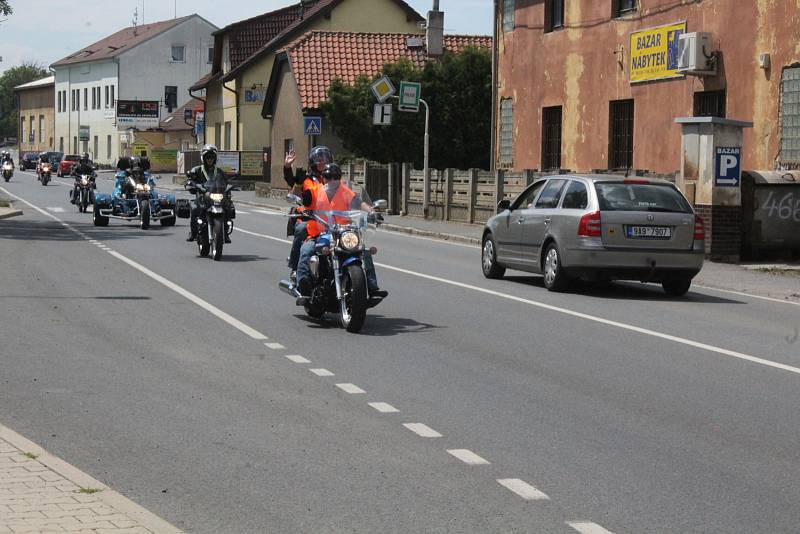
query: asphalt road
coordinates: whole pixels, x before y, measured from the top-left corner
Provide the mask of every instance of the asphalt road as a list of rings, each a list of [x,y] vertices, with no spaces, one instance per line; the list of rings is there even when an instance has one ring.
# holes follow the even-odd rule
[[[625,283],[562,294],[547,293],[538,277],[513,272],[501,282],[482,278],[477,248],[382,232],[375,235],[380,283],[391,296],[370,314],[361,336],[345,333],[335,321],[310,321],[276,285],[287,274],[284,218],[240,205],[233,245],[226,246],[222,263],[200,258],[185,240],[186,226],[146,230],[116,221],[101,229],[67,202],[67,179],[42,188],[29,173],[19,173],[0,189],[26,200],[24,216],[0,222],[0,421],[188,532],[604,532],[800,532],[800,415],[800,400],[799,306],[708,289],[693,290],[687,298],[669,299],[655,286]],[[461,450],[469,451],[487,464],[467,464]]]

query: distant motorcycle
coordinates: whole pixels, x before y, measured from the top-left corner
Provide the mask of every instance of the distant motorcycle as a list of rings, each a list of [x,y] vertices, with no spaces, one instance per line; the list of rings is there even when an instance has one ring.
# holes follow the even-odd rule
[[[40,181],[43,186],[46,186],[49,182],[51,178],[51,164],[48,162],[44,162],[39,165],[37,172],[38,176],[38,180]]]
[[[87,213],[89,205],[94,203],[94,190],[96,187],[96,177],[92,174],[83,174],[75,176],[75,184],[77,188],[74,191],[74,202],[78,207],[79,212]]]
[[[210,184],[200,184],[190,180],[184,186],[192,194],[196,195],[196,203],[202,210],[202,216],[196,221],[198,230],[197,243],[200,257],[211,256],[215,261],[219,261],[222,257],[225,236],[230,236],[233,231],[235,215],[235,207],[232,201],[231,192],[241,190],[236,186],[229,183],[224,190],[214,182]],[[178,215],[185,219],[191,217],[190,208],[187,204],[183,209],[178,211]]]
[[[10,180],[13,175],[13,171],[14,169],[12,164],[8,162],[7,162],[3,164],[2,168],[2,172],[4,180],[7,182]]]
[[[157,194],[156,189],[156,182],[149,172],[130,172],[125,178],[125,185],[121,197],[105,193],[95,193],[94,198],[93,220],[94,226],[107,226],[110,218],[118,219],[126,221],[138,221],[141,229],[146,230],[150,228],[151,221],[159,221],[162,226],[174,226],[176,219],[176,203],[175,196],[171,194]]]

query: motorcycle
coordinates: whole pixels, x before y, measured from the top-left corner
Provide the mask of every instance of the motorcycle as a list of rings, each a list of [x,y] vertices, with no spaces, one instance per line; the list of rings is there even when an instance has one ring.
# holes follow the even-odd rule
[[[92,174],[83,174],[75,176],[75,184],[77,188],[70,192],[74,195],[73,201],[78,207],[79,212],[87,213],[89,203],[90,204],[94,204],[94,189],[96,189],[96,177]]]
[[[39,165],[37,172],[38,176],[38,180],[40,181],[43,186],[46,186],[49,182],[51,178],[51,166],[49,162],[44,162]]]
[[[7,182],[10,180],[13,175],[13,169],[14,169],[12,164],[8,162],[7,162],[3,164],[2,168],[2,172],[4,180]]]
[[[175,196],[171,194],[157,194],[155,180],[149,172],[143,171],[134,171],[127,174],[120,196],[103,193],[95,193],[94,199],[93,222],[95,226],[107,226],[110,218],[119,219],[126,221],[139,221],[140,229],[145,230],[149,229],[151,221],[159,221],[162,226],[175,226],[177,212]]]
[[[215,261],[221,260],[225,238],[231,235],[234,227],[235,207],[231,198],[231,192],[241,190],[238,186],[229,183],[224,189],[215,182],[208,184],[199,184],[190,179],[184,186],[188,191],[196,196],[196,203],[202,211],[201,216],[195,221],[197,225],[197,246],[201,257],[211,256]],[[187,201],[177,214],[182,218],[191,218],[191,209]]]
[[[339,314],[341,326],[351,333],[359,333],[365,321],[367,310],[380,304],[382,298],[369,295],[364,261],[367,252],[373,256],[378,253],[376,247],[367,247],[366,236],[371,227],[376,226],[382,221],[379,213],[371,214],[360,210],[342,211],[317,210],[289,217],[311,218],[321,226],[322,232],[316,239],[314,255],[310,259],[309,267],[312,278],[311,296],[302,296],[293,281],[283,280],[279,282],[279,288],[296,299],[296,306],[303,306],[307,315],[316,319],[322,318],[325,313]],[[301,198],[290,194],[286,199],[291,205],[302,206]],[[378,213],[386,208],[386,200],[380,200],[371,205]],[[362,190],[360,199],[370,205],[368,195]]]

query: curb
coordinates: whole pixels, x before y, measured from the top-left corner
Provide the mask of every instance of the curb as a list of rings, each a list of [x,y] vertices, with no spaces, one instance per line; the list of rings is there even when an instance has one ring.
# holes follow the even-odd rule
[[[23,211],[21,210],[10,208],[0,208],[0,219],[4,219],[23,215]]]
[[[89,475],[48,452],[40,446],[0,423],[0,437],[21,451],[36,455],[36,461],[73,483],[82,488],[92,488],[101,490],[94,495],[110,507],[126,515],[143,527],[150,530],[156,534],[184,534],[181,530],[125,497]]]

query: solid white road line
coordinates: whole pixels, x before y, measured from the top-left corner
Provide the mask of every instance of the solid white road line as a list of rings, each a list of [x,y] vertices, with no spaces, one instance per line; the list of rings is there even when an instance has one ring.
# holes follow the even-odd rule
[[[569,526],[578,532],[582,534],[613,534],[613,533],[594,523],[585,521],[578,521],[576,522],[566,522]]]
[[[349,394],[362,394],[367,393],[362,389],[354,384],[348,383],[341,383],[336,385],[337,387]]]
[[[63,213],[65,212],[64,208],[60,207],[46,207],[47,210],[54,213]],[[64,224],[63,222],[62,225]]]
[[[305,364],[312,363],[307,359],[300,355],[286,355],[286,358],[295,363],[301,364]]]
[[[250,213],[251,212],[244,211],[237,209],[236,210],[236,215],[249,215]]]
[[[498,479],[497,482],[526,500],[547,500],[550,498],[547,495],[529,484],[519,479]]]
[[[471,451],[466,449],[450,449],[446,451],[456,458],[467,464],[472,465],[488,465],[490,462]]]
[[[310,371],[318,376],[323,377],[332,376],[336,376],[332,372],[326,369],[322,368],[317,368],[319,369],[310,369]]]
[[[284,350],[287,348],[286,347],[279,343],[265,343],[265,346],[273,350]]]
[[[387,403],[383,402],[373,402],[367,404],[379,412],[384,413],[399,413],[399,410],[393,406]]]
[[[474,291],[514,301],[547,310],[630,331],[711,352],[721,355],[754,363],[800,375],[800,368],[793,366],[699,342],[603,318],[559,307],[472,285],[425,274],[376,262],[376,266],[404,274]],[[240,232],[250,235],[282,243],[291,244],[291,241],[236,228]],[[740,295],[770,300],[766,297],[762,297],[746,294]]]
[[[770,297],[756,295],[737,291],[721,289],[707,286],[693,284],[693,287],[695,287],[718,292],[736,295],[738,296],[747,297],[763,300],[776,303],[800,306],[800,302],[798,301],[786,300]]]
[[[420,423],[406,423],[402,425],[421,437],[430,438],[438,438],[443,435],[424,424]]]

